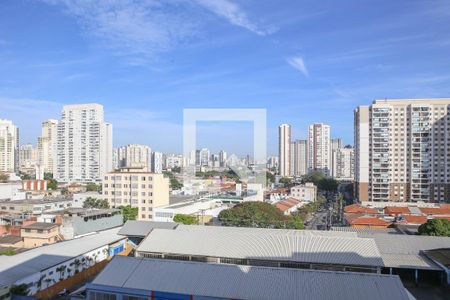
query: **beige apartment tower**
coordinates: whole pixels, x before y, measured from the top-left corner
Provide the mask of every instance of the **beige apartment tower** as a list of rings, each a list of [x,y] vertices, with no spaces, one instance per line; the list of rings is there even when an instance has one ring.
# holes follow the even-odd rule
[[[450,99],[400,99],[396,100],[376,100],[369,106],[359,106],[354,113],[355,129],[354,133],[355,143],[355,195],[360,201],[441,202],[449,201],[450,197]]]
[[[104,177],[102,188],[103,198],[108,200],[110,207],[116,207],[130,205],[139,209],[138,214],[138,220],[153,220],[153,208],[166,205],[169,205],[169,179],[164,177],[163,174],[157,174],[148,172],[146,168],[123,168],[116,171],[108,173]]]
[[[279,174],[282,176],[291,176],[291,138],[291,126],[287,124],[281,124],[279,127]]]

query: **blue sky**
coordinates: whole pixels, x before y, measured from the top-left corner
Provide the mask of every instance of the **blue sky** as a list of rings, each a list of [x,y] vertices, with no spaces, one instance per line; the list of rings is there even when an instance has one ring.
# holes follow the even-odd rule
[[[450,1],[414,0],[297,1],[289,0],[179,0],[149,1],[1,0],[0,5],[0,118],[12,119],[20,128],[22,143],[36,143],[42,121],[48,118],[58,118],[63,104],[96,102],[105,105],[106,119],[114,125],[114,144],[143,143],[163,152],[182,152],[182,116],[184,108],[266,108],[268,117],[268,149],[271,154],[277,153],[277,125],[289,122],[293,127],[293,138],[305,138],[307,125],[313,122],[323,122],[332,126],[332,137],[342,137],[345,143],[352,143],[353,129],[353,110],[357,105],[368,104],[376,98],[450,97]],[[226,124],[219,122],[199,126],[198,140],[200,145],[216,149],[225,148],[232,152],[245,154],[251,151],[252,125],[244,122]]]

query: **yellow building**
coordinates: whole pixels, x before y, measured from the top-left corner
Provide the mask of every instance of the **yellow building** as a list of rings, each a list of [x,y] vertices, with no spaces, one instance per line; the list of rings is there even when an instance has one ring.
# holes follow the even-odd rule
[[[21,227],[21,236],[23,239],[23,246],[26,248],[32,248],[39,247],[46,244],[51,244],[56,242],[61,239],[59,235],[59,225],[54,223],[44,223],[39,222],[28,225]]]
[[[138,216],[138,220],[153,220],[153,208],[169,204],[169,179],[160,174],[152,173],[148,172],[146,168],[123,168],[106,174],[103,179],[102,190],[103,198],[107,200],[112,208],[121,206],[130,205],[139,209]]]

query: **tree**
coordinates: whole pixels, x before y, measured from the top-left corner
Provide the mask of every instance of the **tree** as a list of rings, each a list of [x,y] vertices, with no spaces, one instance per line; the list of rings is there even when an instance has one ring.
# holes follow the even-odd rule
[[[49,179],[47,184],[47,188],[52,190],[56,190],[58,187],[58,183],[55,179],[51,178],[53,179]]]
[[[176,178],[172,172],[166,171],[162,174],[164,174],[164,176],[169,178],[170,182],[170,186],[173,190],[177,190],[182,188],[183,186],[183,184],[179,182],[177,178]]]
[[[53,174],[49,172],[45,172],[44,175],[44,180],[48,180],[53,179]]]
[[[266,172],[266,176],[267,184],[268,186],[270,183],[274,183],[275,181],[275,175],[270,172]]]
[[[302,223],[299,217],[295,219],[293,217],[284,215],[281,210],[270,204],[265,202],[245,202],[237,205],[232,208],[221,211],[219,215],[219,219],[223,224],[225,226],[250,227],[267,228],[283,228],[298,229],[302,227],[299,223]]]
[[[9,180],[9,176],[8,174],[0,173],[0,182],[5,182]]]
[[[10,293],[14,295],[16,295],[27,296],[29,292],[28,286],[25,284],[22,284],[18,285],[12,285],[10,289]]]
[[[428,220],[425,224],[420,225],[418,229],[418,233],[421,235],[437,236],[441,236],[450,237],[450,220],[444,219],[430,219],[432,220]]]
[[[101,185],[97,185],[97,184],[91,182],[86,185],[86,191],[95,191],[100,192],[101,190]]]
[[[98,199],[90,197],[87,197],[83,204],[83,208],[93,208],[104,209],[109,208],[109,204],[107,200],[105,199]]]
[[[119,209],[121,209],[123,218],[124,223],[125,222],[129,220],[136,220],[138,215],[138,208],[136,207],[132,207],[129,205],[125,206],[120,206]]]
[[[183,214],[176,214],[173,219],[174,222],[181,223],[187,225],[191,225],[196,224],[198,223],[196,218],[195,217],[195,216]]]
[[[285,186],[291,184],[292,180],[291,178],[286,177],[282,177],[279,181],[279,183],[281,183],[285,185]]]

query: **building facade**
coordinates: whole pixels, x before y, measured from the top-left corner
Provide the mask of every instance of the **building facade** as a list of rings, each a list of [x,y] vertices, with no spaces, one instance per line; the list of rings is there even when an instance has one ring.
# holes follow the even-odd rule
[[[359,106],[355,111],[355,157],[357,161],[355,165],[355,176],[357,180],[357,192],[360,201],[443,202],[450,200],[450,124],[450,99],[409,99],[387,100],[375,100],[371,106]],[[360,188],[366,185],[363,179],[367,179],[367,196]]]
[[[151,170],[152,172],[157,174],[161,174],[163,169],[163,153],[161,152],[152,152],[151,158],[152,156],[151,163]]]
[[[153,220],[153,208],[169,204],[169,179],[164,177],[163,174],[157,174],[148,172],[141,168],[126,168],[120,170],[108,173],[104,177],[102,188],[103,198],[108,200],[110,207],[115,208],[121,206],[131,205],[138,208],[138,220]]]
[[[331,154],[330,131],[330,126],[320,123],[316,124],[313,124],[308,127],[308,172],[317,171],[321,172],[326,175],[331,175]]]
[[[302,185],[298,185],[291,188],[290,192],[290,196],[299,200],[303,202],[315,202],[317,199],[317,187],[312,183],[308,182]]]
[[[291,145],[291,126],[287,124],[281,124],[279,127],[279,174],[282,176],[291,176],[291,149],[290,151]]]
[[[104,122],[104,117],[103,106],[98,104],[80,104],[78,105],[68,105],[64,106],[61,116],[61,120],[58,124],[56,165],[54,176],[58,181],[70,183],[71,182],[87,182],[100,181],[104,174],[112,170],[112,125]]]
[[[42,123],[41,135],[38,139],[38,148],[39,162],[40,166],[44,169],[44,172],[49,172],[54,173],[55,161],[56,161],[57,145],[58,121],[53,119],[48,119]]]
[[[133,144],[128,145],[124,146],[118,148],[118,168],[129,168],[144,167],[148,169],[146,170],[151,170],[151,148],[145,145]]]
[[[354,149],[351,147],[346,147],[344,148],[339,148],[332,151],[332,160],[333,164],[332,169],[332,177],[339,180],[354,181]]]
[[[296,141],[291,143],[292,150],[291,161],[292,161],[291,166],[292,166],[291,173],[296,176],[302,176],[307,174],[307,141],[305,140],[294,140]]]
[[[18,129],[12,122],[8,120],[0,119],[0,172],[5,172],[10,173],[18,171],[18,161],[19,133]]]
[[[31,144],[24,144],[26,145],[21,145],[19,148],[19,169],[26,168],[31,168],[35,167],[38,163],[39,162],[39,158],[38,149],[36,148]]]

